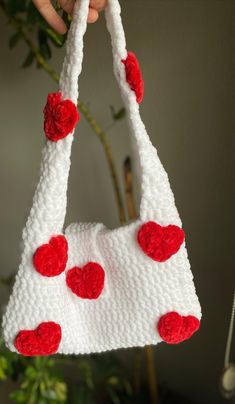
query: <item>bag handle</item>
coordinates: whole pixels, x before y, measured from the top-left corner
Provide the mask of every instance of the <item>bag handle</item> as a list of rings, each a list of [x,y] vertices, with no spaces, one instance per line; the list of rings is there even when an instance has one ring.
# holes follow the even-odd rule
[[[122,61],[127,59],[127,55],[125,35],[120,14],[121,10],[120,5],[118,0],[108,0],[108,4],[105,13],[108,29],[111,37],[112,45],[114,72],[121,91],[124,103],[127,111],[136,153],[137,161],[140,171],[142,189],[142,193],[140,209],[140,218],[143,220],[154,220],[157,216],[160,221],[165,217],[168,222],[172,221],[171,217],[167,218],[168,214],[165,210],[165,199],[167,198],[175,211],[174,199],[171,191],[169,187],[163,192],[159,188],[162,183],[168,182],[168,178],[157,155],[156,149],[152,145],[140,116],[138,103],[135,94],[131,89],[126,80],[125,68]],[[86,30],[89,0],[82,0],[76,3],[73,20],[73,25],[70,30],[67,46],[67,52],[60,80],[60,85],[63,95],[76,101],[78,95],[77,84],[77,80],[81,71],[83,52],[83,42],[82,38]],[[163,210],[162,214],[159,213]]]
[[[111,35],[114,69],[115,76],[119,85],[128,116],[139,172],[141,186],[140,221],[154,220],[163,225],[173,223],[180,226],[181,221],[175,207],[173,194],[170,188],[167,175],[149,138],[144,125],[141,119],[135,93],[131,89],[126,80],[125,66],[122,61],[126,59],[127,55],[125,37],[120,14],[120,6],[118,0],[109,0],[105,13],[108,29]],[[67,186],[69,173],[71,148],[73,139],[73,132],[65,138],[57,142],[47,141],[43,151],[40,179],[33,200],[33,205],[23,235],[25,243],[29,242],[33,248],[48,240],[51,236],[62,232],[65,218],[67,201]],[[68,35],[66,47],[66,53],[60,78],[60,89],[64,99],[71,99],[76,105],[79,92],[78,79],[82,69],[83,51],[83,38],[86,30],[89,7],[89,0],[77,0],[75,4],[73,19]]]

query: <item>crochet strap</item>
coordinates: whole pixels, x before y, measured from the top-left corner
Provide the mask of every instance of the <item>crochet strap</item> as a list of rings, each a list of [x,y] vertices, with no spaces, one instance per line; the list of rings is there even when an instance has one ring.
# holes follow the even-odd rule
[[[78,79],[82,69],[83,53],[83,40],[84,36],[87,26],[87,20],[89,8],[89,0],[77,0],[74,7],[73,18],[68,34],[66,45],[66,53],[63,64],[59,85],[64,99],[71,99],[77,105],[78,94],[79,96]]]
[[[136,99],[136,95],[127,82],[126,74],[123,62],[127,55],[124,31],[120,14],[121,10],[118,0],[109,0],[106,14],[107,26],[111,36],[114,66],[114,72],[121,91],[122,97],[126,108],[129,121],[132,142],[135,154],[136,166],[139,176],[139,180],[141,188],[141,197],[139,213],[141,221],[155,220],[164,225],[174,222],[179,225],[182,225],[174,201],[174,197],[169,184],[168,177],[160,161],[155,148],[153,147],[141,118],[139,110],[139,105]]]
[[[126,48],[125,37],[120,14],[120,6],[118,0],[108,0],[108,4],[105,12],[108,29],[111,35],[115,76],[119,85],[128,116],[132,141],[134,148],[141,187],[140,217],[142,221],[154,220],[163,225],[171,223],[182,225],[174,203],[174,198],[169,185],[167,175],[157,155],[156,149],[152,145],[140,116],[138,104],[135,93],[127,81],[125,66],[124,62],[128,54]],[[43,151],[40,179],[34,195],[33,204],[23,235],[25,244],[33,248],[47,241],[52,235],[61,233],[63,229],[67,203],[67,189],[70,164],[70,159],[73,133],[57,142],[47,141]],[[79,94],[78,79],[82,69],[83,51],[83,38],[86,30],[89,7],[89,0],[78,0],[75,4],[73,19],[68,35],[66,47],[66,54],[63,65],[60,81],[60,89],[64,99],[69,99],[76,103]]]
[[[62,71],[60,77],[60,88],[65,99],[70,99],[76,104],[79,93],[78,88],[78,79],[82,69],[83,53],[83,39],[87,26],[87,20],[89,9],[89,0],[77,0],[74,7],[73,18],[68,35],[66,46],[66,57],[65,55]],[[106,13],[106,17],[108,28],[111,34],[115,62],[114,65],[118,72],[120,69],[120,64],[121,62],[123,71],[124,67],[121,61],[126,59],[127,55],[124,31],[122,25],[120,14],[120,6],[118,0],[108,0],[108,3]]]
[[[131,131],[136,160],[136,165],[139,170],[139,177],[141,188],[140,220],[156,220],[169,222],[175,219],[180,225],[180,220],[175,210],[174,199],[170,187],[166,186],[163,194],[160,184],[168,182],[168,177],[157,155],[156,149],[152,145],[140,116],[138,104],[135,93],[127,83],[125,67],[123,62],[127,57],[126,43],[124,31],[120,14],[121,10],[118,0],[108,0],[108,4],[105,13],[108,29],[111,36],[113,55],[114,71],[122,96],[127,112]],[[66,55],[61,75],[60,85],[64,98],[69,98],[76,102],[78,95],[78,86],[77,82],[81,70],[83,54],[83,36],[86,30],[88,10],[89,10],[89,0],[82,0],[76,2],[74,13],[73,20],[68,37]],[[168,212],[172,211],[174,217]],[[168,202],[166,207],[166,197]]]

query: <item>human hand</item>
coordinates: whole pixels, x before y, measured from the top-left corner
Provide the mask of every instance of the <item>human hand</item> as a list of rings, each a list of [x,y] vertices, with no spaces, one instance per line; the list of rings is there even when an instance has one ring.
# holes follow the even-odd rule
[[[32,0],[35,6],[51,27],[60,34],[66,34],[67,28],[63,20],[58,14],[52,5],[50,0]],[[90,0],[88,19],[88,23],[93,23],[97,20],[99,16],[99,12],[105,8],[107,4],[107,0]],[[65,11],[72,16],[75,0],[59,0],[58,2],[64,11]]]

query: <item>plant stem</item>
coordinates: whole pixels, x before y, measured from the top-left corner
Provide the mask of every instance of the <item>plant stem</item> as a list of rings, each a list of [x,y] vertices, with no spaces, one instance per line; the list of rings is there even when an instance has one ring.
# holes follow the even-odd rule
[[[136,394],[139,394],[141,385],[141,372],[142,354],[142,349],[140,348],[135,348],[134,351],[134,355],[133,374],[133,380],[134,390]]]
[[[86,106],[79,99],[78,102],[79,110],[83,113],[90,125],[93,129],[99,138],[103,146],[109,166],[110,171],[113,183],[115,194],[116,199],[118,208],[119,216],[120,223],[123,224],[126,222],[125,213],[123,204],[119,185],[118,180],[117,174],[113,158],[111,148],[107,140],[107,137],[105,133],[100,127],[90,113]]]
[[[105,133],[101,128],[96,121],[92,116],[88,109],[82,101],[78,100],[79,111],[81,111],[85,118],[100,140],[104,150],[108,164],[113,184],[118,211],[119,219],[121,224],[125,224],[125,212],[123,203],[116,169],[113,157],[111,148],[108,142],[107,137]],[[9,22],[16,29],[27,44],[34,55],[38,63],[50,76],[55,82],[59,83],[59,75],[52,69],[33,42],[27,35],[22,27],[22,22],[15,18],[11,18]],[[4,11],[5,11],[2,5],[0,4]]]
[[[137,218],[137,215],[135,207],[133,192],[133,181],[131,161],[130,157],[127,157],[124,162],[124,175],[125,187],[126,199],[127,207],[129,218],[130,219],[132,220]]]
[[[145,350],[147,365],[148,378],[150,395],[150,400],[151,404],[157,404],[159,403],[158,396],[158,392],[156,376],[156,372],[154,360],[154,351],[152,346],[147,346],[146,345]]]

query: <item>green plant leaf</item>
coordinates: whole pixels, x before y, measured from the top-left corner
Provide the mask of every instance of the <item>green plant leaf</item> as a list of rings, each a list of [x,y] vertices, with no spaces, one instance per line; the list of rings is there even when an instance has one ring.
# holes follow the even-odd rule
[[[110,386],[107,386],[107,391],[112,403],[115,404],[121,404],[118,396],[116,392],[112,387],[113,386],[108,385]]]
[[[119,378],[115,376],[111,376],[107,381],[108,383],[114,386],[120,385],[119,384]]]
[[[48,37],[46,32],[42,29],[41,28],[38,32],[38,35],[39,49],[42,55],[46,60],[51,58],[51,51],[48,42]]]
[[[117,111],[116,112],[113,106],[110,106],[111,114],[114,121],[120,120],[121,119],[125,117],[126,113],[126,111],[124,107],[121,108]]]
[[[54,400],[54,402],[57,398],[57,395],[55,391],[56,390],[50,389],[48,389],[44,391],[43,396],[44,398],[50,400]]]
[[[96,402],[90,390],[87,390],[87,388],[83,386],[79,386],[77,390],[75,392],[74,390],[73,399],[73,403],[76,404],[95,404]]]
[[[1,367],[0,370],[0,379],[1,381],[6,380],[7,376],[3,369]]]
[[[39,385],[39,386],[40,393],[43,397],[46,390],[46,385],[44,380],[42,380]]]
[[[20,32],[18,32],[14,34],[10,37],[9,41],[8,45],[9,43],[9,48],[12,49],[16,46],[18,42],[21,37],[19,33]]]
[[[69,29],[72,19],[72,17],[63,10],[62,14],[62,18],[66,25],[67,29]]]
[[[50,359],[47,360],[47,365],[49,368],[55,366],[55,360],[50,358]]]
[[[47,365],[49,361],[48,357],[44,356],[36,356],[33,361],[34,363],[34,367],[35,365],[36,369],[41,370],[41,368],[47,366]]]
[[[10,277],[4,278],[0,278],[0,285],[8,286],[12,286],[12,284],[15,278],[15,274],[14,273],[9,276]]]
[[[7,373],[8,365],[7,360],[3,357],[5,356],[0,356],[0,380],[5,380],[7,377]]]
[[[64,44],[66,39],[66,35],[61,35],[57,33],[51,28],[45,28],[45,31],[50,39],[54,45],[58,47],[62,47]]]
[[[38,400],[36,404],[49,404],[48,400],[41,397],[39,398],[38,399]]]
[[[79,359],[78,365],[83,377],[85,382],[88,387],[88,388],[92,390],[94,387],[93,377],[92,373],[92,369],[90,364],[88,360],[84,359]]]
[[[33,63],[35,58],[35,56],[33,52],[29,51],[29,52],[26,58],[21,67],[24,68],[30,67]]]
[[[16,402],[17,403],[26,403],[27,401],[27,395],[25,391],[21,390],[16,390],[11,393],[10,394],[10,398]]]
[[[38,24],[41,27],[47,27],[48,25],[44,18],[41,15],[38,10],[34,5],[32,1],[29,1],[27,9],[26,18],[26,23],[32,25]]]
[[[126,392],[126,393],[128,396],[132,396],[133,394],[133,389],[131,384],[129,380],[125,380],[124,378],[123,382],[124,388]]]
[[[17,381],[20,375],[24,373],[24,366],[22,362],[22,358],[18,355],[16,353],[12,353],[12,352],[6,349],[4,349],[3,354],[7,362],[8,367],[7,372],[8,377],[10,377],[12,381]]]
[[[20,12],[24,12],[26,8],[26,0],[8,0],[6,3],[6,11],[9,15],[13,15],[18,13]]]
[[[37,370],[32,366],[28,366],[26,369],[25,374],[26,378],[30,380],[35,380],[37,377]]]
[[[65,402],[67,397],[67,388],[66,384],[60,381],[57,381],[55,384],[55,390],[57,399],[61,402]]]

